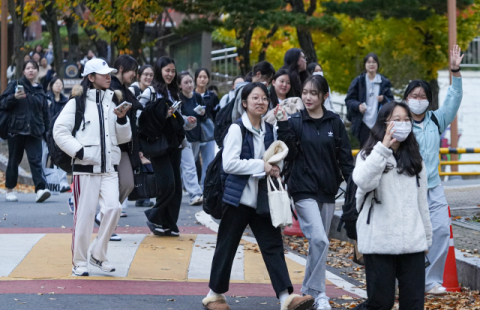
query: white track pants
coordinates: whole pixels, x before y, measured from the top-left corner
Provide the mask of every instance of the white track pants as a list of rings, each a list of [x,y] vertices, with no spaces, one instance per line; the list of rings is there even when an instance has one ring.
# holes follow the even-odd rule
[[[96,174],[74,175],[73,187],[74,201],[75,207],[72,242],[72,252],[73,258],[72,262],[74,266],[87,266],[88,259],[87,254],[91,241],[97,204],[100,204],[101,224],[97,237],[94,241],[91,252],[94,258],[101,261],[107,260],[106,254],[110,237],[115,230],[117,224],[121,213],[121,206],[118,201],[119,193],[119,184],[117,171],[103,174]]]

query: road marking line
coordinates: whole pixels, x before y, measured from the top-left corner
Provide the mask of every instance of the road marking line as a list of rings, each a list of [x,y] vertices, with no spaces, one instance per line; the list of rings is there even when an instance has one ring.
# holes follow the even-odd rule
[[[110,274],[103,272],[98,268],[94,267],[89,264],[89,272],[90,276],[105,276],[110,275],[116,277],[127,277],[131,265],[133,261],[138,248],[146,235],[144,234],[128,234],[130,235],[119,234],[123,241],[118,242],[109,241],[108,246],[107,256],[109,260],[115,267],[116,271]],[[90,257],[90,252],[89,252],[87,257]]]
[[[363,298],[367,298],[367,294],[365,290],[360,289],[356,287],[352,284],[340,277],[326,270],[326,280],[331,282],[338,287],[340,287],[344,290],[353,294],[355,294]],[[198,222],[210,229],[218,233],[218,228],[219,226],[216,222],[212,220],[211,216],[202,211],[196,213],[196,218]],[[303,266],[306,266],[306,259],[302,257],[291,252],[284,255],[293,261],[298,263]],[[256,239],[252,237],[246,236],[242,236],[243,240],[256,244]]]
[[[217,239],[216,235],[208,235],[204,234],[202,235],[198,235],[193,246],[192,254],[188,271],[188,280],[197,279],[209,279]],[[244,249],[243,245],[240,245],[237,250],[232,269],[231,280],[244,280]]]
[[[24,259],[39,240],[43,238],[46,234],[10,234],[8,235],[0,235],[0,243],[1,247],[0,256],[0,277],[6,277],[10,275],[13,271]]]

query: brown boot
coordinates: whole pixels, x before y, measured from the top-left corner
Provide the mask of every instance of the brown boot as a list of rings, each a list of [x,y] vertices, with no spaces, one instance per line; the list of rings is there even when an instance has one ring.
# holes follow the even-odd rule
[[[308,295],[302,296],[295,294],[291,294],[285,301],[282,306],[280,310],[306,310],[310,309],[313,305],[315,300],[312,296]]]
[[[231,309],[229,305],[227,304],[226,299],[223,295],[219,297],[214,296],[206,297],[202,300],[203,307],[204,306],[205,307],[209,310],[229,310]]]

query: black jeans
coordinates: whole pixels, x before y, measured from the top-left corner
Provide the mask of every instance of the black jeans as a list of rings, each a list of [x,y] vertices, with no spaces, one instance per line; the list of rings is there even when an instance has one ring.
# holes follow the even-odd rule
[[[8,148],[9,156],[6,173],[6,180],[5,185],[7,189],[12,189],[16,187],[18,179],[18,168],[23,158],[24,152],[26,151],[35,188],[35,192],[45,189],[47,184],[46,179],[43,173],[42,164],[42,139],[34,137],[30,135],[16,135],[8,137]]]
[[[233,206],[227,206],[219,226],[216,248],[212,264],[209,286],[215,293],[222,294],[228,291],[231,271],[235,255],[242,236],[247,225],[251,228],[258,243],[274,289],[278,297],[279,293],[285,290],[292,294],[293,290],[285,260],[283,242],[281,229],[273,227],[270,217],[264,217],[257,214],[255,209],[242,205],[237,207]]]
[[[155,206],[150,209],[145,211],[148,220],[153,223],[170,229],[175,232],[179,232],[177,225],[182,199],[182,188],[180,168],[181,158],[181,149],[179,148],[162,156],[153,158],[150,159],[154,171],[157,184],[157,189],[158,193]]]
[[[368,139],[369,138],[371,129],[362,121],[361,122],[359,130],[359,137],[358,139],[360,143],[360,149],[364,146]]]
[[[383,310],[391,310],[394,304],[395,298],[395,279],[398,279],[399,287],[399,310],[424,310],[425,280],[425,255],[423,251],[419,253],[395,255],[364,254],[365,267],[366,271],[367,291],[368,299],[354,309]]]

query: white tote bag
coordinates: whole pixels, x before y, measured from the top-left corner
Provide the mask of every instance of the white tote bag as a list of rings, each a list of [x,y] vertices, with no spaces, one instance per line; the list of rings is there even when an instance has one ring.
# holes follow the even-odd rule
[[[279,184],[279,188],[277,189],[270,175],[267,178],[269,184],[267,184],[268,188],[268,199],[270,212],[272,221],[272,225],[275,227],[283,227],[292,225],[292,215],[290,205],[290,199],[287,191],[283,187],[281,179],[277,178]]]

